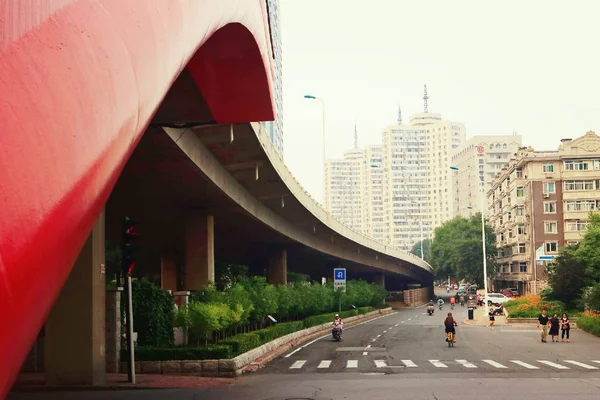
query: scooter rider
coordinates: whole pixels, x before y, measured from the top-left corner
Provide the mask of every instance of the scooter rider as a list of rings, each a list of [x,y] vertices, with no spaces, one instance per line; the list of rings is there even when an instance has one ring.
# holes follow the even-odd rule
[[[447,313],[447,317],[444,322],[446,335],[447,337],[450,332],[453,334],[454,338],[453,342],[457,341],[456,340],[456,332],[455,328],[457,324],[451,312]],[[446,341],[448,341],[448,338],[446,338]]]
[[[340,333],[340,339],[343,333],[343,322],[339,315],[340,314],[335,314],[334,320],[332,325],[334,326],[339,325]]]
[[[439,299],[438,297],[437,303],[440,309],[442,308],[442,306],[444,303],[443,299],[440,297]]]

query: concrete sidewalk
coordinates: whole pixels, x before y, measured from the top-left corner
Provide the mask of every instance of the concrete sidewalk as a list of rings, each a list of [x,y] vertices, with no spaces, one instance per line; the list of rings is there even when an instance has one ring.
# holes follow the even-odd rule
[[[483,307],[477,307],[474,311],[474,317],[472,321],[467,319],[463,321],[463,325],[478,326],[489,326],[490,322],[489,317],[485,312],[485,306]],[[495,318],[495,326],[502,325],[507,325],[506,317],[504,315],[500,316],[496,315]]]

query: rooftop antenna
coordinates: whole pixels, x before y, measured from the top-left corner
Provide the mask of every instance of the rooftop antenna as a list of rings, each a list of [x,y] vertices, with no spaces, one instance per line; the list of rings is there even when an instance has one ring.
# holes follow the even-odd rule
[[[427,94],[427,87],[425,83],[424,88],[424,98],[423,96],[424,104],[424,112],[427,113],[428,113],[428,100],[429,98]]]
[[[354,134],[354,149],[358,149],[358,136],[356,123],[355,121]]]
[[[398,110],[398,121],[397,119],[398,125],[402,125],[402,118],[401,109],[399,105]]]

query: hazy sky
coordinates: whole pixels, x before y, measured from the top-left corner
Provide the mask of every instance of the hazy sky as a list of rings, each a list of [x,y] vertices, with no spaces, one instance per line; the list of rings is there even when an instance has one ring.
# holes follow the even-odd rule
[[[521,0],[500,2],[449,0],[441,1],[369,0],[280,0],[283,59],[284,137],[286,163],[307,190],[320,200],[322,195],[321,136],[321,108],[318,102],[304,99],[303,94],[311,94],[325,99],[327,158],[336,158],[353,145],[354,123],[358,126],[359,146],[381,142],[382,128],[396,121],[398,106],[402,108],[404,122],[408,123],[410,114],[423,111],[423,85],[428,84],[429,111],[441,113],[443,118],[466,123],[468,137],[481,134],[510,134],[515,130],[523,136],[523,142],[541,150],[557,148],[560,138],[581,136],[590,129],[600,134],[600,0],[556,1]]]

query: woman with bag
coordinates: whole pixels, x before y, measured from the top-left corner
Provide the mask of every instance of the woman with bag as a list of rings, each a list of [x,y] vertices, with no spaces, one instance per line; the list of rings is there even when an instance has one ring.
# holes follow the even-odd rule
[[[561,326],[562,330],[561,337],[561,341],[564,342],[565,334],[566,333],[567,342],[570,342],[569,334],[570,332],[570,321],[567,314],[563,313],[561,321]]]

